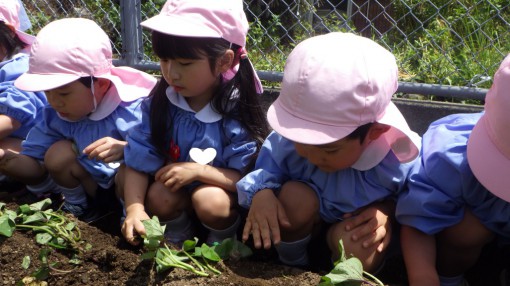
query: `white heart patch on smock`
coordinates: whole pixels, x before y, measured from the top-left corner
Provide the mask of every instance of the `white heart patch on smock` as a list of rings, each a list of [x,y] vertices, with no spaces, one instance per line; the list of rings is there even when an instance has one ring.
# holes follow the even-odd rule
[[[216,150],[213,148],[208,148],[204,150],[197,148],[190,148],[192,149],[188,152],[192,160],[197,163],[203,165],[205,165],[213,161],[217,154]]]

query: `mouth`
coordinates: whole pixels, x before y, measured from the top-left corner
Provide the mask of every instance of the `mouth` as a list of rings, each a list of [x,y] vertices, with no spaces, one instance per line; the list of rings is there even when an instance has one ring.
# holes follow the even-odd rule
[[[65,118],[69,117],[69,113],[60,112],[56,112],[62,117],[66,117]]]
[[[177,86],[173,86],[175,92],[177,92],[177,93],[183,90],[183,87]]]

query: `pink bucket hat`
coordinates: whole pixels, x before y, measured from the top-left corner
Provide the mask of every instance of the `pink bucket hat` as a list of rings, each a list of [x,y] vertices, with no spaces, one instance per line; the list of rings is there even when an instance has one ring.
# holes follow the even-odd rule
[[[249,24],[243,9],[243,0],[169,0],[164,5],[159,14],[141,23],[144,27],[166,34],[185,37],[199,37],[222,38],[230,42],[238,45],[244,48],[246,44],[246,37],[248,32]],[[256,87],[259,94],[263,92],[262,85],[253,66]],[[237,67],[233,69],[233,75],[237,71]]]
[[[56,88],[72,82],[82,77],[93,76],[97,78],[109,79],[116,88],[120,98],[124,101],[130,101],[147,96],[156,82],[155,78],[143,72],[127,67],[113,67],[112,62],[112,52],[110,40],[104,31],[92,20],[81,18],[66,18],[51,22],[40,30],[31,49],[29,61],[29,70],[18,78],[15,82],[15,87],[28,91],[43,91]]]
[[[335,32],[310,38],[297,45],[288,57],[285,67],[280,95],[270,107],[267,114],[269,123],[275,131],[292,141],[304,144],[319,145],[330,143],[346,137],[361,125],[373,122],[377,122],[391,126],[389,130],[368,146],[365,153],[369,154],[352,168],[363,170],[371,168],[378,164],[391,148],[401,162],[410,162],[419,154],[420,138],[415,132],[411,131],[405,119],[398,109],[390,100],[396,91],[398,84],[398,70],[394,56],[380,45],[369,39],[349,33]]]
[[[30,22],[29,21],[25,14],[22,15],[21,13],[25,13],[23,8],[18,0],[0,0],[0,21],[2,21],[14,29],[15,32],[22,41],[29,45],[33,43],[35,37],[26,33],[21,30],[21,24],[26,24],[23,26],[30,26],[29,23],[21,23],[22,20]]]
[[[467,149],[467,156],[470,167],[475,176],[482,185],[495,195],[506,201],[510,202],[510,111],[510,53],[503,61],[495,74],[493,83],[486,95],[485,102],[484,113],[473,129],[468,140]]]

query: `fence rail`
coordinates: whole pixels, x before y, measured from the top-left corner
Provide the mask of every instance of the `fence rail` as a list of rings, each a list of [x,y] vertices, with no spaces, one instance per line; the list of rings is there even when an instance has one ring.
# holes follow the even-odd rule
[[[246,13],[250,22],[250,31],[248,35],[248,47],[251,58],[262,80],[267,84],[280,82],[285,58],[296,44],[308,37],[333,31],[353,32],[373,39],[394,53],[399,64],[400,76],[399,92],[451,98],[457,101],[482,100],[492,81],[491,77],[506,54],[510,52],[510,2],[506,0],[304,0],[244,0]],[[83,17],[95,20],[110,36],[116,57],[115,64],[131,66],[143,70],[160,70],[157,60],[151,53],[149,32],[140,28],[140,22],[158,13],[165,0],[22,0],[32,22],[31,34],[35,34],[50,21],[66,17]],[[336,52],[325,47],[323,52]]]

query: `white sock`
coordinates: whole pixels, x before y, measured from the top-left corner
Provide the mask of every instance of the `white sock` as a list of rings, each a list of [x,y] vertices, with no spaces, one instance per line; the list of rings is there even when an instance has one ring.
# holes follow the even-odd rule
[[[61,191],[64,197],[65,201],[71,204],[83,206],[85,208],[88,206],[86,193],[82,185],[77,186],[79,187],[71,188],[65,188],[61,186],[58,186]]]
[[[194,234],[194,228],[192,220],[189,217],[187,213],[183,211],[176,219],[168,221],[164,221],[160,223],[167,225],[166,226],[164,235],[165,237],[165,241],[172,243],[180,247],[185,240],[192,239]]]
[[[27,190],[36,195],[37,196],[42,196],[48,193],[58,193],[58,186],[50,176],[47,176],[45,180],[42,182],[38,184],[34,185],[28,185],[26,186]]]
[[[303,266],[308,264],[308,258],[307,247],[311,239],[311,235],[309,235],[304,238],[300,240],[291,242],[286,242],[282,241],[277,245],[275,247],[279,255],[279,258],[281,262],[287,265],[296,266]]]
[[[464,275],[460,275],[452,277],[447,277],[439,275],[440,285],[443,286],[460,286],[464,279]]]
[[[214,229],[204,224],[202,224],[204,227],[210,231],[207,238],[207,244],[211,245],[216,242],[221,242],[225,239],[230,238],[235,238],[237,233],[237,230],[241,222],[241,220],[240,216],[237,216],[236,221],[230,226],[222,230],[220,230]]]

